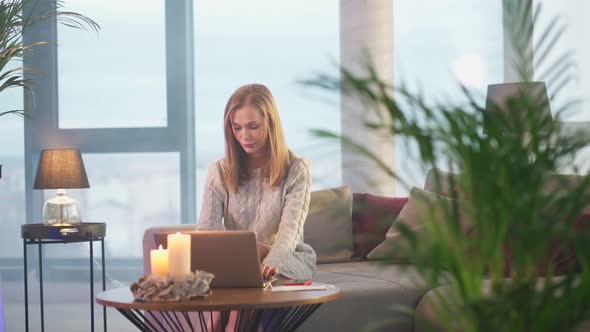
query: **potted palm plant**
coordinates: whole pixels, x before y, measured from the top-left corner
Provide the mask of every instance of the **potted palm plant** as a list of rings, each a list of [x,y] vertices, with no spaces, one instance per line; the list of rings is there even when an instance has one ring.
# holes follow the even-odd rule
[[[39,41],[27,44],[23,43],[23,35],[31,26],[55,16],[59,22],[69,27],[80,29],[89,29],[98,31],[99,25],[91,19],[83,15],[74,12],[64,11],[63,1],[57,1],[54,9],[46,11],[39,15],[26,15],[25,12],[33,12],[33,10],[26,11],[26,10],[38,5],[38,1],[24,0],[2,0],[0,3],[0,93],[13,88],[22,88],[31,91],[33,82],[24,78],[22,73],[26,70],[30,70],[19,65],[22,61],[24,55],[32,49],[39,46],[48,43],[44,41]],[[0,110],[0,116],[11,114],[22,116],[27,116],[29,109],[25,101],[24,109],[4,110]]]
[[[417,318],[420,330],[471,331],[573,331],[590,318],[590,225],[581,218],[590,200],[590,178],[587,174],[574,183],[566,177],[557,177],[557,184],[547,186],[564,165],[570,165],[582,148],[590,145],[590,136],[583,133],[567,133],[560,120],[566,108],[553,107],[553,120],[538,112],[545,103],[533,89],[524,88],[504,105],[491,105],[502,112],[489,113],[466,87],[460,86],[467,103],[430,104],[423,96],[414,93],[404,86],[395,87],[379,78],[369,61],[362,76],[341,67],[339,78],[332,75],[321,75],[305,82],[314,87],[361,96],[373,109],[386,110],[386,120],[366,123],[367,130],[382,130],[408,138],[416,144],[422,165],[432,169],[437,186],[450,188],[448,201],[426,201],[429,212],[421,228],[413,228],[397,222],[391,227],[402,236],[386,249],[393,260],[385,260],[385,264],[402,260],[411,262],[421,277],[417,282],[426,289],[434,289],[429,305],[431,314]],[[514,64],[523,82],[532,81],[530,39],[536,24],[540,6],[536,8],[531,24],[526,19],[532,1],[523,1],[504,15],[512,32],[511,42],[516,51]],[[552,80],[567,83],[571,78],[567,67],[571,60],[567,54],[559,58],[560,64],[547,62],[547,57],[537,58],[537,67],[545,65]],[[387,164],[363,146],[342,135],[323,130],[314,130],[315,135],[337,140],[374,161],[379,168]],[[545,28],[538,45],[550,48],[560,34],[561,27],[554,21]],[[565,268],[559,266],[553,257],[564,254],[571,258]],[[454,176],[446,177],[436,167],[444,164]],[[385,173],[396,177],[395,170],[384,169]],[[469,221],[468,231],[463,221],[466,215]]]

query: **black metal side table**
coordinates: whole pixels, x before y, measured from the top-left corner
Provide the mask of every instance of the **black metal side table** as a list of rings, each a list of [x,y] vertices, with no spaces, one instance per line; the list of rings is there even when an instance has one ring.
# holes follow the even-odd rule
[[[27,245],[34,244],[38,244],[39,260],[40,305],[41,323],[41,331],[44,332],[44,314],[43,293],[42,244],[89,242],[90,252],[90,300],[91,322],[91,331],[94,331],[94,282],[93,277],[94,273],[93,262],[93,241],[100,241],[101,245],[102,269],[102,290],[106,291],[105,276],[105,260],[104,239],[106,232],[106,223],[87,223],[85,222],[77,225],[56,225],[34,224],[25,224],[21,226],[21,236],[23,240],[24,274],[25,320],[25,331],[29,332],[28,297],[27,256]],[[106,307],[103,307],[103,321],[104,331],[107,331]]]

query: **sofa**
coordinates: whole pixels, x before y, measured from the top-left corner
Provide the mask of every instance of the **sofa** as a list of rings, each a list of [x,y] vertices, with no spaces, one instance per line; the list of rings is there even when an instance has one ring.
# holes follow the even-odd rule
[[[417,274],[411,266],[401,265],[386,265],[381,262],[366,260],[366,254],[384,238],[386,232],[407,199],[387,199],[368,194],[351,193],[347,187],[316,191],[312,193],[309,213],[305,224],[304,233],[305,242],[311,245],[316,251],[318,258],[317,270],[313,281],[333,284],[341,289],[343,295],[339,300],[322,305],[300,328],[301,331],[357,331],[370,327],[378,331],[413,331],[413,315],[403,308],[415,308],[418,303],[427,290],[416,287]],[[156,249],[155,234],[191,231],[195,229],[195,225],[185,224],[145,229],[143,241],[144,273],[150,273],[150,250]],[[367,223],[373,223],[372,228],[379,228],[377,234],[373,234],[373,229],[367,229]],[[385,216],[388,221],[385,225],[376,221]],[[361,212],[371,210],[371,215]]]
[[[435,299],[434,292],[445,291],[444,285],[434,289],[424,287],[418,274],[413,266],[367,259],[367,255],[383,242],[390,227],[408,201],[408,198],[381,197],[364,193],[351,193],[348,187],[343,187],[312,192],[310,208],[304,229],[304,240],[315,249],[318,256],[317,269],[313,281],[332,284],[340,288],[342,296],[339,300],[322,305],[312,316],[301,325],[299,331],[356,331],[365,330],[378,331],[423,332],[432,330],[432,324],[425,322],[422,317],[433,318],[431,304]],[[145,231],[143,241],[144,273],[150,273],[149,251],[156,248],[155,234],[195,230],[195,225],[177,225],[150,228]],[[437,192],[432,170],[427,175],[423,190],[430,192]],[[434,330],[441,330],[434,324]],[[438,188],[439,193],[446,188]]]

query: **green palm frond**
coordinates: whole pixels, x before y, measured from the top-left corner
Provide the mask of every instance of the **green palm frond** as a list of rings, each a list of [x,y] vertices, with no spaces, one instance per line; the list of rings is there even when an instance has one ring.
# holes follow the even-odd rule
[[[423,167],[434,168],[435,180],[439,187],[446,181],[450,181],[451,197],[460,199],[452,204],[439,204],[431,207],[431,217],[419,232],[402,225],[396,226],[402,237],[392,250],[396,257],[407,257],[431,288],[446,282],[453,292],[439,296],[435,311],[447,330],[479,331],[573,331],[580,322],[590,319],[590,226],[580,227],[577,220],[590,200],[590,174],[575,183],[555,177],[563,165],[571,163],[583,148],[590,146],[590,134],[565,134],[561,120],[563,112],[580,101],[572,100],[552,108],[555,121],[541,115],[538,109],[547,105],[535,91],[523,90],[520,95],[507,103],[507,112],[488,113],[466,87],[459,86],[467,103],[431,103],[424,95],[415,93],[405,86],[395,87],[379,78],[372,64],[366,60],[364,72],[361,76],[341,67],[338,75],[321,74],[303,82],[316,88],[351,94],[361,99],[369,110],[386,110],[385,117],[374,121],[363,121],[369,131],[386,131],[397,137],[404,137],[415,143]],[[552,92],[549,97],[551,103],[575,77],[575,65],[570,51],[554,57],[556,43],[563,37],[565,27],[559,18],[551,20],[537,33],[539,20],[543,13],[540,5],[533,8],[532,0],[516,1],[504,0],[504,24],[510,32],[508,38],[514,52],[510,64],[523,82],[532,81],[534,77],[546,81]],[[399,178],[395,172],[362,144],[342,135],[322,130],[313,130],[316,136],[337,140],[373,162],[389,176]],[[559,279],[552,279],[555,267],[548,258],[560,251],[574,252],[580,265],[579,270],[571,270]],[[474,230],[466,235],[461,228],[459,212],[469,215]],[[435,168],[439,165],[445,165],[458,175],[447,180]],[[546,187],[549,180],[558,181],[553,189]],[[549,278],[537,279],[541,269]],[[509,283],[502,279],[508,274],[512,278]],[[443,214],[442,220],[436,218],[436,212]],[[506,269],[506,262],[510,262],[510,271]]]
[[[99,25],[91,19],[81,14],[69,11],[63,11],[64,6],[63,1],[57,1],[56,8],[38,15],[23,16],[24,9],[28,6],[34,6],[38,3],[33,0],[2,0],[0,3],[0,93],[8,89],[15,88],[23,88],[30,91],[32,82],[23,78],[22,72],[28,69],[21,66],[9,67],[15,63],[21,62],[25,53],[33,48],[47,43],[42,41],[26,44],[23,43],[23,34],[31,27],[54,16],[58,22],[68,27],[79,29],[98,31]],[[12,110],[0,112],[0,116],[11,114],[25,116],[28,111],[28,105],[25,105],[25,110]]]

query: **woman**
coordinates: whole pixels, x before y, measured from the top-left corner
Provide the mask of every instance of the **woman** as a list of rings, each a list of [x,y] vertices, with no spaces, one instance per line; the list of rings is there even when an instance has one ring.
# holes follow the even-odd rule
[[[252,230],[256,235],[262,266],[262,272],[265,279],[277,274],[294,279],[311,279],[315,271],[316,254],[312,248],[303,242],[303,228],[309,207],[311,184],[310,166],[308,162],[296,156],[287,148],[276,104],[272,95],[268,88],[260,84],[249,84],[241,87],[233,93],[226,105],[224,119],[226,150],[225,158],[216,162],[209,166],[200,217],[197,230]]]

